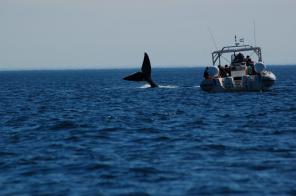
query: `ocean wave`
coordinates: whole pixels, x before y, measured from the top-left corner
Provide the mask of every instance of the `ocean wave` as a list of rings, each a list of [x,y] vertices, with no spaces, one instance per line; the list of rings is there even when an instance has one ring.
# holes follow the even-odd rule
[[[150,89],[148,84],[123,82],[120,77],[127,74],[122,70],[107,71],[101,70],[83,71],[31,72],[1,73],[0,101],[0,182],[1,186],[0,195],[63,195],[71,194],[86,195],[101,194],[112,195],[137,194],[162,195],[243,194],[250,195],[255,194],[278,195],[294,193],[296,168],[295,164],[296,154],[295,85],[289,85],[295,81],[295,67],[278,67],[274,72],[280,77],[274,88],[271,92],[253,93],[207,93],[200,90],[199,84],[203,73],[203,69],[162,69],[154,72],[155,82],[160,81],[160,88]]]

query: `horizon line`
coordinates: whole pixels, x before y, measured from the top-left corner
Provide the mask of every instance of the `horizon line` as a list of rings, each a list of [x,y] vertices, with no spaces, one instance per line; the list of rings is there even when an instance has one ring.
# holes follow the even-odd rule
[[[26,68],[22,67],[22,68],[17,67],[13,68],[6,68],[2,69],[0,65],[0,69],[1,73],[3,71],[65,71],[70,70],[68,71],[75,70],[106,70],[131,69],[139,69],[140,67],[141,66],[136,66],[132,65],[134,66],[121,66],[101,67],[70,67],[72,66],[66,67],[60,67],[56,66],[50,67],[49,66],[42,68],[43,67],[27,66]],[[154,68],[152,69],[166,69],[166,68],[170,69],[175,68],[179,69],[186,68],[199,68],[208,67],[204,65],[156,65],[152,67]],[[296,66],[296,62],[295,64],[269,64],[266,66]]]

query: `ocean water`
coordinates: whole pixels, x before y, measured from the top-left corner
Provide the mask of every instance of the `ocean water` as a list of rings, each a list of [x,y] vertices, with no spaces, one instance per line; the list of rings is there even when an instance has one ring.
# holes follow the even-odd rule
[[[202,76],[203,68],[169,69],[153,69],[153,78],[162,87],[153,89],[149,88],[143,83],[135,83],[121,80],[122,77],[136,70],[96,70],[74,71],[28,71],[0,72],[0,195],[149,195],[196,195],[219,194],[274,195],[296,195],[296,66],[271,66],[270,69],[276,74],[278,79],[273,89],[267,92],[229,93],[205,93],[198,87]]]

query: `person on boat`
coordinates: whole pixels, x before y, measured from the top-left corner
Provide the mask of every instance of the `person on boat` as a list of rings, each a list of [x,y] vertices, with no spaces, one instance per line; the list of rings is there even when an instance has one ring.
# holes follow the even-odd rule
[[[225,68],[224,68],[220,65],[218,65],[219,71],[220,78],[221,77],[223,78],[227,76],[227,74]]]
[[[209,72],[208,73],[208,68],[207,66],[204,72],[204,78],[206,79],[210,79]]]
[[[255,69],[254,62],[251,64],[251,68],[252,72],[251,70],[252,75],[255,75],[256,73]]]
[[[226,63],[225,67],[225,71],[227,76],[231,76],[231,69],[230,68]]]
[[[235,56],[233,62],[234,63],[242,63],[244,60],[244,55],[243,54],[239,52],[236,56],[236,54],[233,55]]]
[[[245,71],[246,75],[252,75],[252,68],[249,64],[249,66],[246,66]]]
[[[245,60],[246,62],[246,66],[248,66],[252,64],[254,64],[251,58],[249,57],[251,56],[247,56]]]
[[[254,63],[250,57],[251,56],[247,56],[245,61],[246,61],[247,74],[250,75],[254,75],[255,74]]]
[[[242,53],[238,53],[237,58],[238,63],[240,63],[244,61],[244,55]]]
[[[238,61],[237,53],[236,55],[234,52],[234,58],[232,62],[233,63],[237,63]]]

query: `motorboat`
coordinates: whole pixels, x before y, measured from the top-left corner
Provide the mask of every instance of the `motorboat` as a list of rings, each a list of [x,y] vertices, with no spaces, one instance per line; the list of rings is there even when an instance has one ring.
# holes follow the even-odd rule
[[[237,41],[235,36],[235,45],[223,47],[221,50],[217,50],[212,53],[212,60],[213,66],[206,67],[204,73],[204,79],[200,85],[201,89],[208,92],[226,92],[249,91],[265,91],[270,89],[274,84],[276,80],[275,74],[267,70],[266,66],[263,62],[261,49],[260,47],[248,45]],[[229,63],[224,66],[220,64],[225,61]],[[253,56],[256,56],[256,62],[252,60]]]

